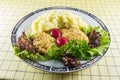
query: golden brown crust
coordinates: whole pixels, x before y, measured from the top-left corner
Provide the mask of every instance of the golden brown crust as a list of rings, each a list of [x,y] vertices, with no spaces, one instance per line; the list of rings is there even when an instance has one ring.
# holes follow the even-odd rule
[[[38,52],[42,52],[43,54],[47,53],[47,52],[54,43],[55,45],[55,37],[54,39],[51,35],[44,32],[41,32],[37,34],[33,39],[33,44],[37,50]],[[77,28],[71,28],[67,29],[61,29],[62,36],[68,39],[69,40],[84,40],[88,42],[89,42],[89,40],[87,36],[87,35]]]
[[[54,43],[55,39],[53,38],[48,34],[44,32],[40,32],[42,33],[39,33],[35,36],[33,40],[33,44],[37,49],[38,51],[44,53],[44,54],[47,53],[48,50],[55,42]]]
[[[84,40],[88,42],[89,42],[89,40],[87,36],[87,35],[77,28],[70,28],[68,29],[61,29],[62,35],[64,37],[65,37],[69,40]]]

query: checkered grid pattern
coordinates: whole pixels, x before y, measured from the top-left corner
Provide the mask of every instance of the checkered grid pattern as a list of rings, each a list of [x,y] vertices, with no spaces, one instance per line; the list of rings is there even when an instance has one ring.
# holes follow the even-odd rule
[[[120,12],[120,1],[118,0],[0,0],[0,79],[7,79],[12,80],[10,79],[19,80],[120,80]],[[13,50],[11,44],[10,38],[11,32],[16,23],[24,16],[31,12],[41,8],[47,7],[51,7],[49,6],[64,6],[73,7],[85,10],[95,15],[103,21],[107,26],[111,34],[111,44],[110,48],[107,53],[98,63],[91,67],[81,71],[71,73],[67,73],[61,74],[47,72],[35,69],[30,66],[26,64],[17,57],[14,55]]]

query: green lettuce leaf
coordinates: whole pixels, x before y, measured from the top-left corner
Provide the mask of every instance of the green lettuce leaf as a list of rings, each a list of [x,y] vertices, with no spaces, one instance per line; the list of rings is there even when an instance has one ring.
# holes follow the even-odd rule
[[[90,26],[89,27],[85,28],[87,27],[81,27],[81,29],[87,36],[87,33],[94,31],[92,30],[97,30],[95,31],[100,32],[100,46],[94,48],[90,48],[87,42],[86,41],[82,41],[78,40],[80,41],[71,40],[67,43],[69,44],[66,44],[60,47],[58,47],[55,45],[52,46],[48,51],[46,55],[42,55],[38,53],[33,54],[31,51],[23,50],[22,52],[16,45],[12,46],[14,47],[15,56],[16,55],[25,59],[28,58],[26,59],[30,59],[34,61],[45,60],[61,60],[62,56],[64,56],[66,50],[69,54],[71,54],[77,58],[77,59],[82,60],[88,60],[95,56],[99,56],[103,54],[105,52],[109,45],[110,41],[109,35],[108,32],[107,32],[103,30],[98,26],[94,27]],[[28,35],[29,39],[31,36]]]
[[[42,55],[41,55],[38,53],[33,53],[30,51],[25,50],[21,51],[16,45],[13,45],[14,50],[15,54],[16,55],[24,59],[29,59],[35,61],[43,60],[43,61],[48,59],[44,56]]]
[[[100,28],[99,26],[95,27],[91,27],[91,25],[87,30],[87,32],[92,32],[90,31],[97,30],[95,31],[100,32],[101,37],[100,35],[100,46],[99,46],[95,48],[91,48],[88,52],[92,55],[96,55],[97,56],[101,55],[105,52],[108,47],[110,43],[110,40],[108,32],[105,31],[101,29]]]
[[[80,41],[70,40],[68,43],[60,47],[58,47],[55,45],[52,46],[49,50],[47,54],[47,55],[49,58],[50,60],[50,58],[53,59],[57,60],[61,60],[62,57],[65,53],[65,51],[70,54],[71,54],[77,58],[77,59],[82,60],[87,60],[91,58],[90,54],[87,52],[90,48],[86,41]]]

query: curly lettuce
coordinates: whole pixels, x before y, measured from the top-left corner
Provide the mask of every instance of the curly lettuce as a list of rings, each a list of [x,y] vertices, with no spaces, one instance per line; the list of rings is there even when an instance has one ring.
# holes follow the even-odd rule
[[[43,61],[48,59],[44,58],[46,57],[38,53],[33,53],[30,51],[25,50],[21,51],[16,45],[13,45],[14,49],[13,47],[15,54],[16,55],[24,59],[29,59],[35,61],[37,61],[42,60]]]
[[[85,28],[87,27],[82,27],[81,29],[84,33],[88,34],[87,33],[94,31],[92,30],[97,30],[95,31],[100,32],[101,37],[100,35],[100,46],[95,48],[92,48],[88,51],[93,55],[102,55],[103,52],[106,51],[106,50],[108,47],[110,43],[110,40],[109,33],[105,31],[102,29],[100,29],[100,26],[95,26],[97,27],[88,26],[90,27]]]
[[[100,46],[94,48],[90,48],[90,47],[86,41],[79,41],[71,40],[67,43],[69,44],[66,44],[60,47],[58,47],[55,45],[52,46],[48,51],[46,55],[42,55],[39,53],[33,53],[30,51],[25,50],[21,51],[16,45],[12,46],[14,47],[14,51],[17,56],[19,56],[24,59],[30,59],[34,61],[45,60],[53,60],[51,59],[57,60],[61,60],[62,56],[64,56],[64,51],[66,51],[70,54],[71,54],[77,58],[79,60],[88,60],[92,58],[93,57],[102,55],[107,49],[109,45],[110,41],[109,35],[108,32],[105,31],[101,29],[100,28],[99,26],[95,27],[88,26],[90,27],[85,28],[87,27],[82,27],[81,29],[87,36],[87,33],[94,31],[92,30],[97,30],[95,31],[100,32]]]

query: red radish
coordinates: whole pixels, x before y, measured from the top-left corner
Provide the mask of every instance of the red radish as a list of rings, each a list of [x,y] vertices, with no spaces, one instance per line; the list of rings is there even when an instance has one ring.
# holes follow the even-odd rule
[[[56,29],[53,29],[50,33],[51,36],[55,38],[59,37],[60,35],[61,37],[61,33],[59,29],[55,28]]]
[[[56,41],[58,46],[61,46],[68,43],[68,40],[64,37],[58,37]]]

